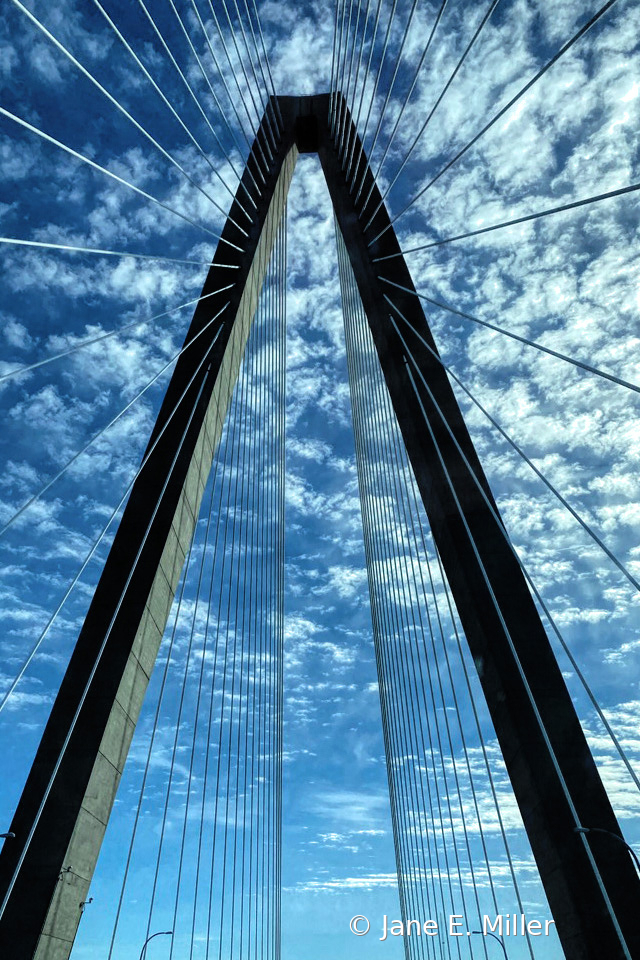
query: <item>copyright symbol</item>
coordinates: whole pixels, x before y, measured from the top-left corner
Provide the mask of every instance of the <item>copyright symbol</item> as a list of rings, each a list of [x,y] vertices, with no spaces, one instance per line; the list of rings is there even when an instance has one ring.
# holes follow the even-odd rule
[[[352,933],[357,936],[364,936],[370,931],[370,923],[366,917],[359,915],[352,918],[349,925]],[[364,929],[359,929],[359,925],[364,925]]]

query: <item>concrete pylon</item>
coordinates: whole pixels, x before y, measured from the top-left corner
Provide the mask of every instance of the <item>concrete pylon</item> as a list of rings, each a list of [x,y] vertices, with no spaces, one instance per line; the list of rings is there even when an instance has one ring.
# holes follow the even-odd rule
[[[408,323],[438,353],[392,227],[369,248],[330,128],[330,95],[277,98],[284,127],[246,238],[228,221],[219,244],[203,293],[234,283],[233,289],[200,302],[186,340],[193,340],[213,315],[230,301],[219,321],[180,358],[149,444],[163,433],[132,492],[11,827],[17,838],[0,854],[0,892],[6,904],[0,923],[0,955],[17,960],[66,960],[69,955],[137,719],[193,529],[299,151],[318,153],[398,422],[474,660],[481,665],[480,679],[567,960],[629,960],[640,955],[640,934],[635,921],[640,883],[625,849],[603,834],[581,836],[573,830],[577,823],[621,833],[523,574],[508,544],[490,490],[443,367],[416,336],[410,348],[430,389],[408,377],[405,347],[390,320],[389,295]],[[373,208],[382,200],[343,99],[339,98],[347,145],[354,144],[357,176]],[[267,145],[264,119],[230,215],[242,223],[241,209],[257,171],[258,145]],[[383,203],[375,218],[378,232],[390,223]],[[490,505],[480,493],[460,450],[473,471]],[[58,756],[74,725],[61,763]]]

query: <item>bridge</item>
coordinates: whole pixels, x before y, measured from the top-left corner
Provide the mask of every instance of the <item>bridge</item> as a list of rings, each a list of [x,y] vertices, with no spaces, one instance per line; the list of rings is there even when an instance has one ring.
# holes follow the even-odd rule
[[[0,707],[9,776],[3,790],[4,844],[0,858],[0,945],[15,959],[143,955],[257,957],[403,949],[406,957],[636,957],[639,882],[632,834],[638,786],[633,749],[637,593],[633,413],[638,391],[629,304],[635,184],[627,127],[638,91],[621,67],[610,107],[576,104],[581,69],[601,100],[612,93],[610,50],[627,42],[632,4],[609,2],[562,24],[543,6],[530,22],[516,4],[336,3],[329,25],[322,11],[234,2],[103,5],[97,0],[56,12],[12,0],[6,15],[10,85],[1,110],[6,177],[25,187],[6,210],[7,357],[0,371],[7,431],[2,528],[6,557],[5,687]],[[283,56],[298,24],[315,24],[320,66]],[[292,96],[286,81],[291,68],[310,81],[329,91]],[[311,894],[321,906],[311,925],[294,914]],[[500,41],[522,39],[507,67]],[[334,222],[317,214],[323,190]],[[296,870],[296,850],[305,850],[307,874]]]

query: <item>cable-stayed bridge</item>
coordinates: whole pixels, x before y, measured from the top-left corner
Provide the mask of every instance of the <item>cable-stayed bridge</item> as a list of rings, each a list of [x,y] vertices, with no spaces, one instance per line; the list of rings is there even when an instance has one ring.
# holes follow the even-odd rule
[[[634,228],[634,153],[624,132],[638,94],[621,53],[614,72],[611,49],[633,56],[632,4],[610,2],[563,19],[496,0],[477,10],[453,4],[337,2],[331,13],[243,2],[103,5],[97,0],[54,11],[13,0],[7,6],[7,95],[1,108],[6,179],[24,187],[6,203],[7,359],[1,372],[8,440],[2,534],[6,545],[7,651],[2,711],[9,772],[4,801],[7,836],[0,860],[2,953],[12,957],[123,956],[163,948],[169,956],[280,956],[296,888],[283,883],[287,823],[304,819],[287,804],[286,675],[303,647],[311,662],[330,653],[343,674],[352,666],[348,644],[314,641],[317,583],[298,574],[298,615],[285,617],[292,564],[286,444],[313,461],[314,450],[288,370],[301,343],[286,334],[288,237],[286,211],[297,164],[316,154],[333,210],[340,301],[355,467],[370,614],[359,618],[362,654],[375,666],[395,867],[392,938],[411,957],[635,957],[638,879],[632,846],[637,782],[628,723],[634,715],[637,564],[629,531],[636,507],[633,479],[614,454],[634,459],[633,408],[638,392],[627,303],[634,262],[622,252]],[[283,51],[298,22],[316,24],[326,92],[291,96]],[[308,953],[338,932],[347,951],[395,948],[327,909],[325,930],[308,929]],[[351,567],[334,567],[338,597],[364,607],[364,582]],[[296,290],[310,298],[307,321],[314,324],[315,262],[326,257],[327,231]],[[335,730],[356,683],[335,684],[326,726]],[[320,410],[329,444],[338,427],[339,387]],[[139,301],[116,323],[111,297],[137,289]],[[601,101],[615,74],[622,112],[610,117]],[[314,508],[326,540],[337,517],[316,497]],[[127,366],[142,342],[142,382],[130,388]],[[39,426],[48,459],[35,458],[26,434]],[[501,164],[514,185],[486,164],[506,139]],[[295,70],[315,84],[316,66],[302,57]],[[445,126],[453,98],[464,130]],[[69,303],[81,295],[85,316],[69,320]],[[362,912],[379,873],[360,884]],[[306,726],[306,747],[317,746],[320,724]],[[164,308],[141,313],[142,300],[159,297]],[[297,236],[314,246],[310,219]],[[528,110],[536,112],[534,127],[517,127]],[[308,341],[309,363],[323,343]],[[325,624],[339,620],[327,603]]]

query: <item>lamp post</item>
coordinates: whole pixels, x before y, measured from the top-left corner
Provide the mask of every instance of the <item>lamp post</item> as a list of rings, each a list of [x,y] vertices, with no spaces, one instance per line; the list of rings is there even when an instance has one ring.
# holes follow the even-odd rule
[[[162,935],[172,935],[174,931],[159,931],[149,936],[143,945],[140,956],[140,960],[143,960],[146,954],[146,949],[149,942],[155,937]]]
[[[498,936],[489,931],[485,933],[482,931],[472,931],[473,934],[477,934],[485,936],[490,936],[494,938],[500,945],[504,953],[506,960],[508,960],[506,948],[502,939]]]
[[[633,859],[639,874],[640,872],[640,860],[632,847],[619,835],[607,829],[596,827],[575,826],[573,831],[578,834],[599,833],[613,837],[625,846]]]

